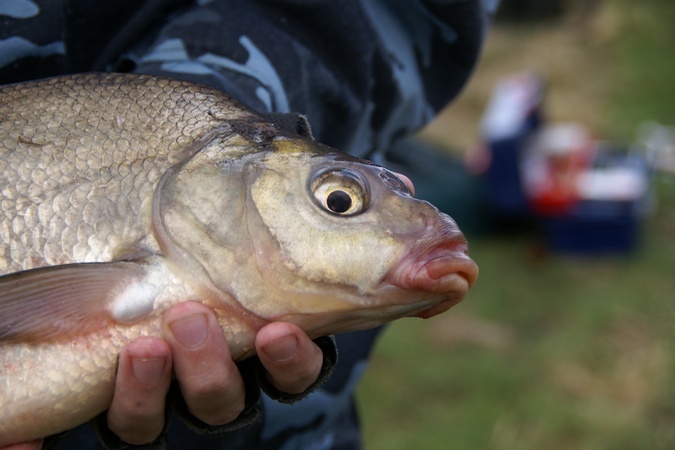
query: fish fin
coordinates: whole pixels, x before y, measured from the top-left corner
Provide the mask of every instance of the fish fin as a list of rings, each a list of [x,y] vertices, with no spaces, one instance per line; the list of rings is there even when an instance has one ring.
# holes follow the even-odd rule
[[[131,298],[139,286],[144,286],[145,267],[132,262],[74,264],[40,268],[0,276],[0,343],[21,342],[34,343],[47,340],[66,339],[76,335],[83,335],[102,328],[113,322],[134,322],[143,318],[151,311],[154,298],[153,293],[140,289],[140,298]]]

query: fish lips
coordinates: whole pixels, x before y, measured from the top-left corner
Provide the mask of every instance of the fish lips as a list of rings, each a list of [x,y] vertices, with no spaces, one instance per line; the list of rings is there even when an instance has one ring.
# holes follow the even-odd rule
[[[416,300],[421,300],[419,309],[412,311],[409,315],[424,318],[428,318],[444,312],[464,299],[468,291],[476,282],[478,275],[478,268],[475,262],[468,256],[468,245],[462,233],[456,229],[442,233],[441,238],[431,239],[421,239],[419,244],[413,248],[387,276],[385,282],[405,291],[416,291],[421,294]]]

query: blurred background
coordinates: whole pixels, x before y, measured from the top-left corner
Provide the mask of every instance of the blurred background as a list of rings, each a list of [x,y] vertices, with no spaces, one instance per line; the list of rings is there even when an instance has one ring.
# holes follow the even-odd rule
[[[434,202],[456,219],[469,238],[472,256],[481,268],[480,278],[465,301],[444,315],[427,320],[405,319],[386,328],[359,390],[360,413],[364,421],[366,449],[675,449],[675,84],[675,3],[671,0],[503,0],[475,75],[458,99],[412,142],[403,144],[389,158],[414,180],[419,195]],[[424,157],[408,160],[406,146],[413,146]]]

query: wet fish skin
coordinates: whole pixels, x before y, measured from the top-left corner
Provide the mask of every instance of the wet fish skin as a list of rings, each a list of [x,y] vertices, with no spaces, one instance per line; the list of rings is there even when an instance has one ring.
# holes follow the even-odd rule
[[[414,199],[403,182],[385,169],[348,156],[278,128],[220,92],[184,82],[147,76],[86,74],[0,88],[0,168],[6,176],[0,181],[0,201],[4,215],[0,224],[0,316],[0,404],[12,406],[0,408],[0,446],[45,436],[76,426],[108,408],[111,397],[117,355],[125,344],[142,335],[162,336],[161,316],[173,303],[196,299],[214,309],[236,360],[250,356],[256,330],[273,319],[298,323],[311,337],[373,326],[407,315],[429,316],[443,311],[462,299],[477,277],[477,268],[468,256],[464,238],[454,222],[427,203]],[[326,201],[333,188],[349,193],[351,205],[346,215],[328,210]]]

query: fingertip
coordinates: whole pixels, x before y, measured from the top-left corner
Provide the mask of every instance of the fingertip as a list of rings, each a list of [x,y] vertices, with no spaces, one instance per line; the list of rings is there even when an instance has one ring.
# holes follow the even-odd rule
[[[171,307],[164,315],[164,324],[170,323],[187,315],[198,314],[203,314],[207,316],[214,315],[212,310],[199,302],[193,301],[185,301],[177,304]]]
[[[298,337],[294,334],[290,334],[278,337],[261,346],[259,352],[263,354],[268,358],[278,363],[283,363],[291,361],[297,353],[299,346],[299,342]]]
[[[160,357],[170,357],[171,353],[170,346],[161,338],[150,336],[142,336],[127,344],[123,350],[123,353],[133,357],[147,358]]]
[[[134,382],[139,382],[143,385],[151,385],[155,384],[161,380],[170,376],[171,362],[171,349],[167,343],[162,339],[154,337],[140,337],[130,343],[124,348],[120,357],[120,365],[118,369],[118,377],[129,381],[130,385]]]
[[[222,330],[215,314],[211,309],[200,303],[191,301],[178,304],[174,306],[165,314],[163,322],[164,336],[174,352],[193,352],[208,347],[215,347],[226,350],[229,358],[229,350]]]
[[[321,350],[309,337],[306,333],[294,324],[279,322],[266,325],[260,330],[256,339],[256,347],[260,359],[268,374],[269,381],[280,391],[290,394],[298,394],[303,392],[313,384],[320,374],[323,358]]]
[[[255,339],[255,343],[258,350],[279,339],[283,339],[290,336],[294,336],[299,341],[310,340],[304,331],[294,324],[286,322],[273,322],[264,326],[258,331]]]

